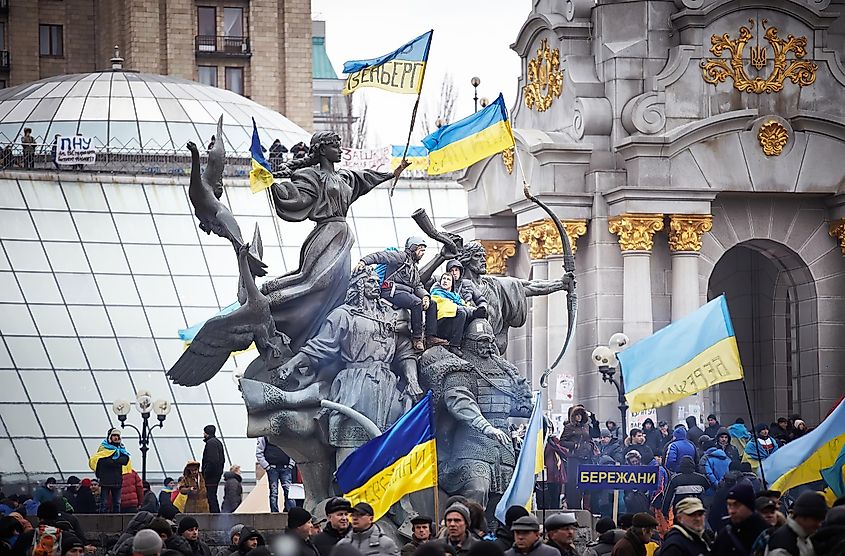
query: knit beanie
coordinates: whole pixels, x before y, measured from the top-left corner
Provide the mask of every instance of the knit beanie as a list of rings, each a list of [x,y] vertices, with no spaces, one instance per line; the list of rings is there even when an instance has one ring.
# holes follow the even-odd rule
[[[467,526],[470,524],[470,513],[468,508],[464,505],[460,503],[454,503],[445,510],[444,517],[451,513],[459,513],[464,519]]]
[[[513,522],[517,519],[529,515],[529,513],[524,506],[517,505],[513,505],[506,510],[505,517],[505,525],[509,530]]]
[[[84,547],[84,542],[75,535],[71,533],[63,532],[62,535],[60,551],[61,549],[61,555],[63,556],[71,549],[77,547]]]
[[[755,511],[755,495],[753,487],[749,481],[744,479],[737,482],[729,491],[727,497],[728,500],[734,500],[748,507],[753,511]]]
[[[197,520],[193,517],[189,516],[184,516],[179,522],[177,532],[180,535],[186,531],[193,528],[198,528],[198,524]]]
[[[595,526],[596,532],[600,535],[612,529],[616,528],[616,525],[611,517],[603,517],[597,521]]]
[[[239,524],[236,524],[229,530],[228,535],[229,540],[231,541],[235,534],[240,534],[244,526],[244,524],[237,523]]]
[[[768,430],[769,426],[768,425],[764,423],[759,423],[755,428],[755,429],[758,434],[762,432],[764,430]]]
[[[292,507],[288,513],[288,529],[294,529],[303,525],[311,520],[311,513],[300,507]]]
[[[825,498],[821,493],[814,491],[808,491],[801,494],[796,500],[792,508],[794,515],[800,517],[809,517],[823,520],[828,510]]]
[[[160,535],[156,532],[150,529],[143,529],[135,534],[132,544],[132,549],[133,553],[137,553],[145,556],[150,556],[159,554],[162,548],[162,541]]]

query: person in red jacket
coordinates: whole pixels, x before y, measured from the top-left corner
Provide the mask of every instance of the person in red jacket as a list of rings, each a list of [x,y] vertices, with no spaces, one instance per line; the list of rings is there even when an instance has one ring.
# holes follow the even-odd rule
[[[136,471],[133,470],[122,475],[122,484],[120,504],[120,509],[121,513],[136,513],[144,498],[143,485],[141,478]]]

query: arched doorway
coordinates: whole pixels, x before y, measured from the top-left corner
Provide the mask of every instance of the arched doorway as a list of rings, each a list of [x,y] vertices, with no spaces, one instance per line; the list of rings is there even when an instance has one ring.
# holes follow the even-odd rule
[[[812,404],[814,410],[819,398],[818,361],[818,298],[810,270],[799,255],[783,244],[767,239],[754,239],[737,244],[723,254],[713,269],[708,282],[708,300],[725,293],[728,303],[744,368],[751,406],[756,420],[769,422],[777,417],[796,413],[804,415]],[[719,385],[713,393],[713,406],[724,423],[731,423],[737,417],[748,417],[741,381]]]

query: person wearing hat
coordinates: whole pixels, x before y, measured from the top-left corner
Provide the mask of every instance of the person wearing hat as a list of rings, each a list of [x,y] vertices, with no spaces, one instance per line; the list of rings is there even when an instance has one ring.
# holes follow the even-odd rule
[[[244,556],[252,550],[259,546],[263,546],[266,544],[263,536],[256,530],[247,526],[243,526],[240,530],[238,537],[238,541],[236,554],[240,556]]]
[[[658,524],[654,517],[645,512],[635,513],[632,519],[632,524],[623,537],[615,545],[611,553],[612,556],[645,556],[647,553],[646,545],[651,542],[651,538]]]
[[[578,528],[577,520],[573,513],[557,513],[547,518],[544,523],[544,527],[547,537],[547,545],[557,550],[561,556],[580,556],[579,551],[575,548],[574,543]]]
[[[191,516],[184,516],[178,523],[177,534],[185,539],[189,544],[193,556],[211,556],[211,551],[207,544],[199,539],[199,525],[196,519]]]
[[[218,549],[216,556],[227,556],[238,552],[238,546],[240,542],[240,535],[242,530],[245,526],[239,522],[229,529],[228,534],[228,538],[230,539],[230,543],[228,546]]]
[[[786,523],[786,517],[778,511],[778,507],[777,502],[768,496],[760,495],[755,499],[755,507],[757,511],[772,529],[773,531]]]
[[[333,497],[326,502],[325,507],[325,511],[327,518],[327,522],[322,531],[313,538],[313,542],[321,556],[330,556],[332,550],[335,545],[350,532],[351,528],[349,517],[349,513],[352,507],[349,501],[341,497]]]
[[[761,462],[767,458],[777,450],[778,446],[776,441],[769,436],[769,427],[766,423],[761,423],[756,426],[757,435],[755,439],[749,440],[745,447],[745,453],[753,462]]]
[[[727,509],[729,523],[719,530],[715,542],[712,547],[713,554],[721,556],[746,556],[751,553],[752,546],[759,535],[768,528],[768,524],[756,511],[755,496],[754,489],[749,481],[741,479],[727,492]]]
[[[719,430],[722,426],[719,422],[715,414],[709,414],[707,417],[707,425],[704,430],[704,434],[714,439],[715,439],[717,434]]]
[[[444,514],[444,520],[446,532],[446,542],[454,548],[457,556],[465,556],[476,543],[480,542],[470,533],[470,528],[471,518],[469,509],[463,504],[456,502],[448,506]]]
[[[677,502],[674,507],[674,524],[664,537],[664,541],[660,551],[660,556],[706,556],[711,554],[710,542],[704,537],[705,525],[705,509],[701,500],[695,497],[687,497]]]
[[[188,461],[185,466],[182,477],[178,485],[179,493],[187,496],[182,511],[185,513],[209,513],[209,504],[207,491],[204,476],[200,471],[200,462],[194,461]]]
[[[607,456],[612,458],[616,462],[621,464],[624,460],[623,447],[619,441],[614,437],[609,429],[605,428],[601,428],[600,435],[600,445],[599,443],[600,456]]]
[[[673,507],[681,500],[688,497],[696,497],[701,499],[710,487],[710,482],[705,476],[695,472],[695,464],[692,458],[684,455],[678,467],[678,474],[672,477],[667,486],[664,494],[662,511],[665,516],[669,516],[669,511]]]
[[[540,524],[534,516],[530,515],[516,519],[511,526],[511,530],[514,536],[514,546],[505,552],[505,556],[518,556],[522,555],[543,556],[559,556],[558,551],[553,547],[542,543],[540,536]]]
[[[132,552],[133,556],[158,556],[161,552],[163,545],[160,535],[155,531],[151,529],[144,529],[137,532],[134,537],[132,543]]]
[[[286,541],[291,543],[289,551],[280,551],[287,556],[320,556],[311,539],[311,523],[312,515],[306,509],[295,506],[288,510],[287,517],[287,525],[284,535]]]
[[[822,525],[817,532],[813,535],[812,542],[816,556],[835,556],[845,554],[845,505],[834,506],[828,512]]]
[[[821,493],[813,491],[805,491],[797,499],[791,509],[786,524],[777,529],[771,536],[765,551],[766,556],[803,556],[814,553],[813,545],[809,537],[819,529],[826,516],[828,509],[825,498]]]
[[[428,541],[433,538],[433,520],[427,516],[418,515],[413,517],[410,521],[412,528],[412,536],[411,541],[405,544],[400,551],[400,556],[411,556],[417,548],[423,543]]]
[[[616,543],[625,535],[625,530],[620,526],[618,529],[612,518],[608,517],[603,517],[598,520],[595,525],[595,529],[597,534],[597,539],[588,543],[585,549],[583,556],[605,556],[610,555]],[[627,517],[632,518],[632,514],[622,514],[620,517],[620,525],[623,518]]]
[[[101,442],[96,452],[89,459],[89,466],[99,480],[100,492],[100,501],[99,508],[101,513],[119,513],[124,466],[130,467],[130,455],[121,442],[121,431],[116,428],[111,428],[108,433],[106,439]]]
[[[371,505],[365,502],[359,502],[351,509],[352,519],[352,529],[349,534],[338,542],[337,546],[348,545],[368,556],[399,556],[399,551],[393,539],[386,535],[379,525],[374,523],[374,511]]]
[[[625,504],[625,508],[631,513],[649,512],[651,504],[651,498],[646,491],[638,489],[625,490],[622,495]],[[625,457],[627,465],[632,466],[638,466],[642,465],[642,460],[640,450],[631,448],[626,452]]]
[[[225,456],[222,442],[216,436],[216,425],[210,424],[203,427],[203,440],[205,444],[203,451],[201,466],[203,476],[206,488],[206,494],[210,513],[220,513],[220,509],[217,494],[219,484],[223,474],[225,462]]]
[[[83,541],[78,537],[72,533],[64,532],[61,538],[61,543],[60,552],[61,556],[82,556],[85,551],[85,547]],[[145,554],[141,556],[153,556]]]
[[[511,530],[511,526],[516,519],[529,515],[529,513],[524,506],[518,505],[513,505],[506,510],[505,517],[505,523],[497,528],[495,532],[495,539],[493,542],[499,546],[504,552],[512,548],[514,539]]]

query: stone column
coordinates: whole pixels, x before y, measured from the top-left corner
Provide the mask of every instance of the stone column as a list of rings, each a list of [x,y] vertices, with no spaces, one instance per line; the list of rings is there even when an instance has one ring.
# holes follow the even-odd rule
[[[702,235],[712,229],[712,216],[693,214],[670,214],[668,239],[671,255],[672,274],[671,285],[671,318],[673,322],[680,319],[699,308],[700,304],[700,287],[698,267]],[[685,417],[689,414],[698,413],[706,420],[705,408],[711,405],[703,403],[705,396],[709,398],[710,393],[705,391],[700,394],[683,399],[672,405],[672,422],[679,422],[679,415]],[[688,411],[689,405],[698,405],[698,411],[692,412]]]
[[[663,230],[663,214],[652,214],[630,213],[609,218],[609,231],[619,237],[619,243],[623,257],[623,332],[634,342],[650,335],[653,331],[652,293],[650,264],[654,233]]]
[[[544,296],[535,296],[530,298],[531,334],[531,359],[530,372],[528,378],[534,391],[539,389],[539,379],[548,362],[547,352],[548,340],[547,334],[548,320],[548,298]],[[528,246],[531,263],[531,279],[548,279],[548,264],[546,260],[546,244],[547,236],[541,221],[528,224],[518,227],[518,236],[519,242]]]

